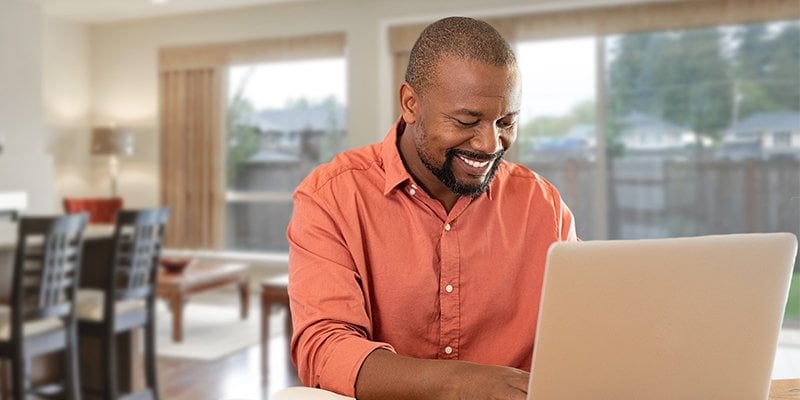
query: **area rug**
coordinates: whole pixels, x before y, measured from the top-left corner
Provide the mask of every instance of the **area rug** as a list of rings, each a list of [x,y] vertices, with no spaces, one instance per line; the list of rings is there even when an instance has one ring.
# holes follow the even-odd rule
[[[189,302],[185,305],[183,319],[183,341],[179,343],[173,342],[171,338],[172,324],[171,315],[164,302],[158,301],[157,306],[157,356],[187,358],[201,360],[214,360],[251,346],[257,345],[260,340],[260,317],[258,308],[251,307],[248,319],[244,320],[240,319],[238,305],[234,306],[217,305]]]

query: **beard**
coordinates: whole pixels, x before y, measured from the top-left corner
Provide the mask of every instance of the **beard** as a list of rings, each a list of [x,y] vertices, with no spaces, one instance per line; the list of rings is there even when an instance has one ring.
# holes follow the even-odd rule
[[[501,150],[490,155],[483,153],[474,152],[456,149],[448,149],[445,153],[445,160],[441,166],[436,166],[431,158],[418,147],[417,150],[419,157],[428,170],[435,176],[450,190],[454,193],[460,196],[467,196],[476,197],[487,191],[491,183],[502,160],[505,150]],[[478,184],[471,184],[464,182],[458,180],[453,171],[453,166],[454,158],[459,155],[476,160],[494,160],[483,181]]]

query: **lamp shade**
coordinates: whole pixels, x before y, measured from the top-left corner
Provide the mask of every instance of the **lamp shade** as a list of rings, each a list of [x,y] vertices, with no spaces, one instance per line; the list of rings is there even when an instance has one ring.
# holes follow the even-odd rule
[[[133,154],[134,150],[134,136],[132,130],[121,128],[99,127],[93,129],[91,141],[91,155],[112,155],[129,156]]]

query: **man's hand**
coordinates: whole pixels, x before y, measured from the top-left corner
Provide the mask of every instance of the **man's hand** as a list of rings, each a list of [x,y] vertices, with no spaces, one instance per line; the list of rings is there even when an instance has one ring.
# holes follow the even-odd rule
[[[529,373],[514,368],[484,365],[461,361],[432,360],[418,359],[400,356],[386,350],[376,350],[367,357],[359,373],[356,385],[356,395],[359,400],[393,400],[422,400],[426,399],[447,400],[526,400]]]

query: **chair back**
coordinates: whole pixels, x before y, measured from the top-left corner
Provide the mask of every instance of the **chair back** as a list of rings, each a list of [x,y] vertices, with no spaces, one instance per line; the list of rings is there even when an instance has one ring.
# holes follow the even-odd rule
[[[87,214],[82,214],[54,217],[24,217],[20,219],[14,266],[14,280],[12,292],[13,326],[18,329],[24,322],[36,319],[57,317],[74,319],[74,301],[79,282],[83,241],[83,234],[88,218]]]
[[[64,211],[69,214],[84,212],[89,212],[89,222],[95,224],[113,224],[115,221],[116,213],[123,208],[123,199],[118,197],[111,197],[109,198],[64,198],[63,203]]]
[[[143,299],[152,299],[155,289],[160,255],[165,229],[169,216],[169,210],[165,208],[148,210],[121,210],[117,215],[114,237],[114,252],[112,258],[113,267],[110,276],[109,289],[113,296],[106,296],[112,301]]]

